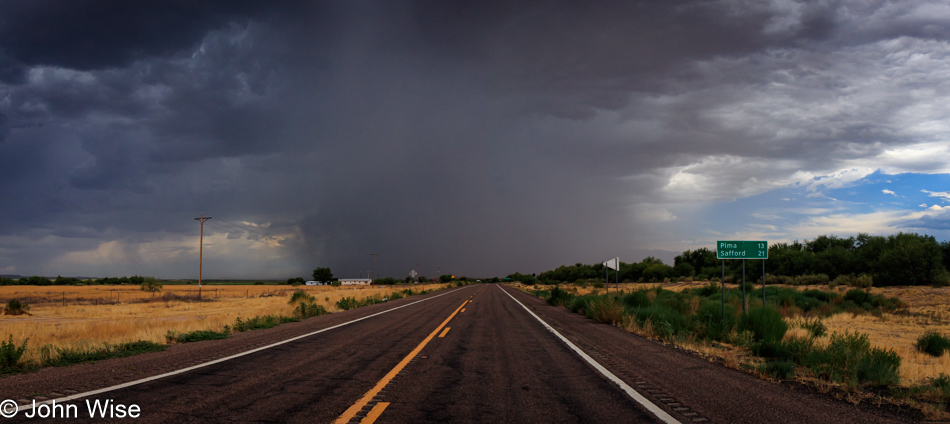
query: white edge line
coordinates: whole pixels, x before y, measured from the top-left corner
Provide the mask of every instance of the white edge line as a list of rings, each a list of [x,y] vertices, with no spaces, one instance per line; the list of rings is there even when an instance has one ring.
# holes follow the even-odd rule
[[[629,396],[641,404],[662,421],[671,424],[682,424],[677,420],[651,402],[626,383],[597,362],[558,332],[505,290],[503,289],[504,292],[536,319],[549,331],[556,336],[576,353],[594,367],[598,371],[611,381],[620,386],[623,391]]]
[[[179,374],[226,361],[308,337],[380,315],[399,309],[446,295],[462,288],[450,291],[400,306],[336,325],[271,344],[218,359],[173,371],[104,388],[35,403],[36,406],[47,404],[67,402],[148,382]],[[30,410],[34,409],[34,403],[18,405],[21,410]]]

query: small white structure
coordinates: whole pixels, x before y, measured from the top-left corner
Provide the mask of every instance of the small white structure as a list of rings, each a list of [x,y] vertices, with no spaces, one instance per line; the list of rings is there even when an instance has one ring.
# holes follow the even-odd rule
[[[367,278],[367,279],[360,278],[356,279],[348,278],[339,278],[341,285],[370,285],[372,282],[372,280]]]
[[[313,286],[326,285],[326,283],[325,282],[310,280],[312,281],[307,281],[306,280],[305,285],[309,286]]]

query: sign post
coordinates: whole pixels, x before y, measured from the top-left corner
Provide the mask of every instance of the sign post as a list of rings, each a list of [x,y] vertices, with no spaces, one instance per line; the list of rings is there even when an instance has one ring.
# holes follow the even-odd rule
[[[722,317],[724,321],[724,281],[725,259],[743,259],[742,274],[743,313],[746,312],[745,271],[745,259],[763,259],[763,306],[765,303],[765,265],[764,261],[768,259],[768,241],[717,241],[716,245],[717,259],[722,260]]]
[[[607,289],[607,293],[609,296],[609,270],[611,269],[615,270],[615,280],[618,280],[616,285],[617,289],[617,293],[619,296],[619,264],[620,266],[619,256],[610,260],[603,262],[603,264],[605,267],[605,281]]]

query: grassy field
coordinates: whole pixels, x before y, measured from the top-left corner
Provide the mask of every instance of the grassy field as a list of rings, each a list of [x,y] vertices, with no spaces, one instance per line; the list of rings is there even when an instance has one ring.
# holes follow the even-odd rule
[[[141,291],[138,286],[0,286],[0,302],[5,305],[8,300],[15,298],[30,305],[29,315],[0,315],[0,337],[6,339],[10,334],[18,345],[29,337],[28,348],[22,359],[33,362],[40,362],[44,348],[93,349],[99,346],[143,340],[165,344],[168,330],[183,333],[199,330],[221,330],[224,326],[233,324],[235,319],[274,314],[289,315],[294,307],[288,303],[291,293],[301,289],[316,298],[316,302],[331,311],[337,311],[336,302],[345,297],[362,298],[377,295],[386,297],[391,293],[409,288],[417,291],[423,289],[423,285],[349,287],[270,285],[233,285],[204,287],[199,301],[196,286],[166,286],[161,293],[153,294]],[[446,285],[426,284],[425,289],[441,288]]]
[[[927,383],[929,379],[938,377],[941,373],[950,375],[950,353],[935,357],[916,351],[914,344],[919,336],[932,329],[950,335],[950,287],[889,287],[884,288],[872,288],[870,292],[900,299],[909,306],[898,313],[866,314],[838,313],[822,320],[827,328],[827,334],[817,340],[819,344],[827,344],[830,334],[835,332],[856,331],[867,334],[873,346],[892,349],[902,357],[900,372],[901,385],[910,386]],[[720,357],[725,363],[737,364],[742,358],[741,352],[720,349],[705,343],[696,343],[687,347],[707,355]],[[658,284],[667,290],[676,291],[705,286],[707,281]],[[578,296],[589,293],[606,294],[606,288],[596,288],[592,285],[581,287],[570,285],[561,285]],[[854,288],[841,286],[832,289],[825,285],[788,286],[802,291],[812,289],[842,293]],[[640,284],[620,284],[620,290],[629,293],[638,289],[656,287],[655,283]],[[645,331],[627,323],[628,331],[649,335],[650,331]],[[761,298],[761,285],[757,289],[748,293],[749,298]],[[795,337],[801,329],[793,327],[785,337]],[[797,317],[786,317],[787,322],[794,323]],[[537,286],[548,291],[553,286]],[[617,286],[611,285],[610,289],[612,294]],[[726,289],[738,286],[727,284]]]

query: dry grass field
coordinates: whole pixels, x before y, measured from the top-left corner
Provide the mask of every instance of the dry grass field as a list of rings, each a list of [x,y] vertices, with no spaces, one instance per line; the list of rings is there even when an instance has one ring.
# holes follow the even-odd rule
[[[914,344],[920,335],[934,329],[950,336],[950,287],[926,287],[900,287],[872,288],[870,292],[900,299],[909,306],[906,311],[894,314],[886,313],[880,315],[840,313],[822,320],[828,329],[827,334],[818,340],[819,344],[828,343],[830,333],[858,332],[867,333],[873,346],[892,349],[902,357],[900,372],[901,384],[907,386],[927,383],[929,378],[945,374],[950,375],[950,353],[935,357],[916,351]],[[704,343],[694,343],[687,347],[706,355],[719,357],[727,364],[737,364],[743,355],[737,352],[714,348]],[[676,291],[707,285],[707,281],[658,284],[653,283],[621,284],[619,289],[626,292],[659,285],[668,290]],[[807,286],[781,286],[803,290],[814,289],[837,292],[842,294],[853,287],[838,286],[832,289],[825,285]],[[563,287],[578,295],[592,293],[605,294],[605,288],[567,286]],[[645,334],[650,333],[628,323],[624,326],[628,331]],[[794,336],[800,329],[792,328],[786,337]],[[750,298],[761,295],[761,290],[749,293]],[[788,318],[789,323],[794,327],[795,318]],[[612,284],[609,290],[614,291],[616,287]],[[549,290],[551,286],[539,286]],[[727,283],[727,288],[736,287]]]
[[[23,360],[39,362],[43,346],[62,348],[93,349],[107,343],[112,344],[143,340],[165,343],[167,331],[186,332],[198,330],[222,330],[224,326],[233,324],[237,317],[247,318],[273,314],[289,315],[294,307],[288,303],[291,294],[296,290],[303,290],[314,296],[319,304],[331,311],[337,311],[335,303],[344,297],[362,298],[377,295],[385,297],[391,293],[409,288],[419,292],[423,286],[377,286],[355,287],[265,285],[232,285],[228,286],[206,286],[202,291],[202,301],[197,301],[197,286],[166,286],[162,292],[155,295],[139,290],[138,286],[0,286],[0,302],[5,305],[8,300],[15,298],[30,305],[29,315],[0,315],[0,338],[7,340],[10,334],[18,345],[29,337],[28,347]],[[426,284],[425,289],[441,288],[446,285]]]

